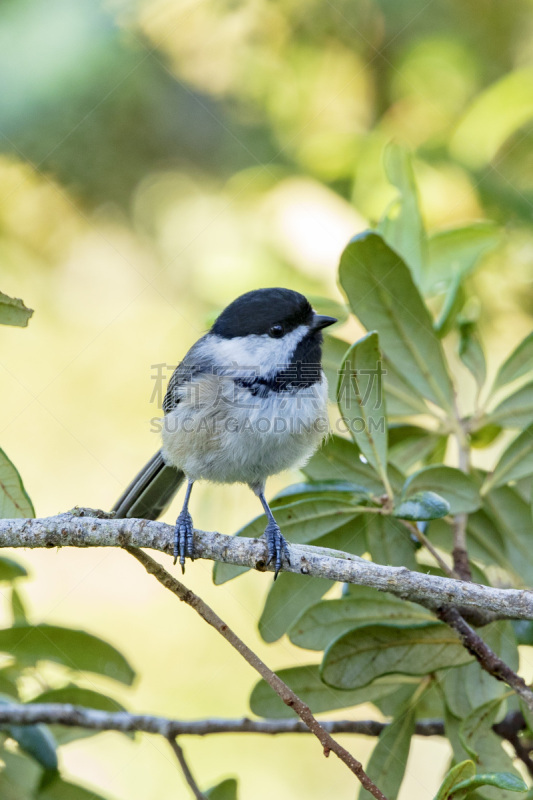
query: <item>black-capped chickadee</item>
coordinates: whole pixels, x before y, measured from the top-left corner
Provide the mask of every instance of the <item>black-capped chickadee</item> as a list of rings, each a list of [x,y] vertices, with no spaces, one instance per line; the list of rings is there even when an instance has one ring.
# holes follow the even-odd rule
[[[174,564],[178,556],[183,570],[186,557],[193,558],[193,525],[188,506],[193,482],[202,479],[218,483],[246,483],[259,498],[268,520],[264,535],[268,550],[268,564],[274,560],[276,577],[284,557],[290,563],[287,545],[264,496],[266,478],[288,468],[302,466],[316,450],[327,432],[327,383],[321,364],[322,329],[336,322],[335,318],[316,314],[307,299],[296,291],[280,288],[267,288],[249,292],[236,299],[219,315],[210,331],[194,344],[171,377],[163,403],[162,447],[133,480],[114,507],[116,517],[157,518],[167,506],[183,481],[188,480],[184,503],[176,522],[174,546]]]

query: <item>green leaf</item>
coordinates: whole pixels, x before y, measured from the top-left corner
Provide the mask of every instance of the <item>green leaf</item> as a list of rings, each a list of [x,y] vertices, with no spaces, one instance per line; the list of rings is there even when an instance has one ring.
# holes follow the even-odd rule
[[[453,277],[449,287],[445,295],[443,304],[438,317],[434,324],[435,331],[440,339],[448,334],[453,327],[457,319],[459,313],[465,305],[466,299],[466,293],[463,284],[463,277],[460,273],[456,273]]]
[[[325,481],[338,480],[352,482],[356,490],[365,491],[372,495],[380,495],[384,492],[383,485],[369,465],[364,463],[361,459],[360,449],[353,442],[333,434],[302,469],[305,475],[312,481]]]
[[[99,692],[71,684],[61,688],[46,691],[32,698],[30,703],[58,703],[97,709],[109,712],[126,711],[125,707],[112,698]],[[101,731],[82,728],[51,725],[50,728],[59,747],[73,741],[98,735]],[[134,733],[124,733],[129,738],[134,738]]]
[[[442,435],[414,425],[394,425],[389,427],[389,462],[405,473],[415,465],[435,460],[441,463],[444,457],[447,440],[447,436]]]
[[[432,295],[444,290],[448,292],[453,291],[465,277],[472,273],[482,256],[488,251],[495,248],[501,241],[502,235],[498,227],[492,222],[485,221],[466,226],[449,229],[437,232],[429,238],[428,247],[429,263],[424,278],[423,289],[425,293]]]
[[[303,611],[318,600],[334,585],[334,581],[320,578],[310,580],[307,576],[291,573],[281,573],[275,583],[271,585],[259,623],[259,631],[264,641],[271,643],[278,640],[284,634]]]
[[[412,738],[415,728],[416,718],[414,708],[409,708],[402,711],[381,734],[372,754],[366,769],[367,774],[387,797],[397,797],[404,776]],[[358,800],[371,800],[372,794],[361,786],[358,796]]]
[[[384,363],[383,375],[387,412],[389,417],[398,416],[409,416],[423,414],[427,414],[429,411],[428,407],[423,398],[415,391],[402,374],[385,354],[383,354],[383,365]]]
[[[352,437],[366,459],[380,476],[384,486],[388,487],[387,466],[387,434],[386,415],[382,385],[382,366],[377,332],[372,332],[354,344],[349,350],[343,363],[337,389],[338,403],[342,417]]]
[[[508,486],[503,486],[489,492],[485,497],[485,508],[498,528],[504,543],[504,557],[506,556],[513,568],[519,584],[529,586],[533,585],[533,549],[531,545],[532,535],[530,505],[523,500],[515,489]]]
[[[377,677],[388,674],[395,673],[414,675],[424,675],[439,669],[462,665],[472,659],[454,632],[439,623],[434,623],[412,629],[402,629],[397,627],[382,625],[371,625],[344,635],[331,644],[325,653],[321,669],[321,677],[330,686],[341,689],[356,689],[364,686]]]
[[[42,769],[34,759],[27,757],[23,752],[10,752],[4,748],[0,752],[4,767],[0,771],[0,797],[4,800],[34,800],[36,791],[42,775]]]
[[[477,334],[475,324],[471,322],[466,322],[460,325],[459,356],[463,362],[475,379],[479,389],[483,388],[486,378],[486,365],[485,356]]]
[[[401,627],[413,628],[434,621],[430,612],[417,605],[371,589],[354,585],[354,591],[347,597],[340,599],[324,600],[309,607],[300,615],[289,631],[289,639],[297,646],[311,650],[323,650],[333,641],[348,632],[367,625],[384,623]]]
[[[498,389],[505,385],[514,381],[533,370],[533,332],[530,332],[519,344],[500,367],[494,382],[493,390]]]
[[[322,349],[322,366],[328,382],[328,397],[331,403],[336,403],[337,386],[341,367],[347,351],[350,347],[350,343],[327,334],[324,337]]]
[[[454,790],[451,796],[454,800],[462,800],[468,796],[475,790],[483,786],[493,786],[503,790],[515,792],[523,792],[527,791],[528,787],[520,777],[511,773],[503,772],[497,773],[487,773],[478,775],[457,785]]]
[[[533,117],[533,68],[525,67],[507,73],[476,96],[458,124],[451,142],[451,152],[455,158],[475,169],[485,166],[492,160],[508,137],[521,128],[524,123]]]
[[[475,775],[475,764],[470,760],[466,760],[453,767],[447,774],[444,779],[434,800],[449,800],[453,795],[452,791],[457,784]]]
[[[58,764],[55,741],[51,733],[45,725],[31,725],[25,726],[11,725],[4,728],[9,736],[18,743],[19,747],[46,770],[57,770]]]
[[[346,481],[323,481],[319,482],[307,483],[302,482],[290,485],[277,493],[270,503],[272,509],[282,506],[301,501],[309,501],[314,499],[321,500],[327,499],[358,504],[363,500],[367,500],[369,497],[368,493],[358,492],[354,490],[354,485]]]
[[[223,781],[215,786],[212,787],[204,792],[205,796],[211,800],[237,800],[237,789],[238,785],[236,779],[231,778]]]
[[[62,664],[70,669],[97,673],[129,685],[132,683],[135,673],[127,661],[112,645],[84,631],[42,624],[40,625],[21,625],[0,631],[0,652],[6,652],[15,656],[18,662],[28,665],[34,665],[41,660],[50,661]]]
[[[462,744],[465,749],[474,760],[478,759],[477,743],[481,741],[488,731],[492,735],[492,727],[495,723],[501,708],[502,702],[502,697],[497,697],[480,706],[474,708],[472,712],[464,718],[460,728],[460,735]]]
[[[492,489],[533,474],[533,424],[516,437],[503,453],[493,472],[488,475],[482,488],[482,494],[486,494]]]
[[[57,770],[58,764],[56,749],[56,744],[50,732],[46,726],[41,724],[37,725],[5,725],[0,728],[5,731],[8,736],[18,743],[19,747],[46,770]],[[4,706],[9,706],[12,702],[10,697],[0,696],[0,704]]]
[[[389,143],[385,150],[385,171],[388,179],[399,191],[399,197],[391,205],[379,223],[378,230],[390,247],[400,254],[411,270],[415,281],[420,282],[427,256],[427,244],[425,231],[419,207],[418,193],[410,154],[406,149],[395,143]]]
[[[51,781],[47,782],[45,787],[41,788],[35,797],[35,800],[107,800],[103,796],[73,783],[65,781],[59,776],[55,776]]]
[[[277,674],[311,709],[314,714],[357,705],[368,702],[392,693],[398,688],[398,677],[386,677],[374,682],[362,689],[351,691],[337,690],[325,684],[320,678],[318,665],[306,666],[277,670]],[[250,708],[253,713],[259,716],[280,719],[294,718],[294,711],[287,706],[265,681],[261,680],[255,685],[250,698]]]
[[[17,590],[13,587],[11,591],[11,607],[14,625],[28,624],[28,620],[23,602],[20,595]]]
[[[488,673],[481,669],[477,662],[473,662],[446,672],[442,677],[441,684],[448,707],[457,718],[464,718],[486,704],[501,698],[507,690],[504,684],[496,680]],[[510,622],[499,621],[483,627],[483,639],[494,652],[514,670],[518,670],[518,653],[516,640]]]
[[[446,500],[434,492],[430,491],[416,492],[405,500],[401,500],[398,506],[394,508],[393,514],[397,518],[416,521],[423,521],[437,519],[442,517],[450,513],[450,505]]]
[[[479,509],[481,502],[478,485],[470,476],[455,468],[439,465],[431,465],[420,470],[407,478],[402,494],[402,499],[408,499],[419,492],[434,491],[449,504],[449,514],[471,513]]]
[[[405,525],[389,516],[371,515],[367,523],[367,535],[369,551],[374,562],[386,565],[397,566],[404,566],[414,571],[417,567],[415,553],[417,545]]]
[[[351,240],[341,256],[340,269],[340,282],[350,302],[351,308],[368,330],[379,330],[381,346],[388,360],[395,364],[405,379],[415,391],[452,414],[454,401],[452,384],[447,369],[441,343],[434,331],[431,317],[414,283],[409,270],[398,254],[388,247],[380,236],[370,231]]]
[[[34,312],[32,309],[26,307],[21,299],[16,298],[12,298],[0,291],[0,324],[23,327],[26,327],[30,318]]]
[[[33,518],[35,514],[30,498],[27,494],[18,472],[13,464],[8,458],[4,451],[0,449],[0,518]]]
[[[533,423],[533,382],[529,382],[499,403],[496,408],[487,415],[486,420],[491,424],[509,428],[525,428]]]
[[[503,431],[500,425],[490,424],[484,424],[482,427],[472,431],[470,440],[472,447],[480,449],[490,446],[500,434]]]
[[[16,561],[7,557],[0,556],[0,582],[11,582],[20,577],[27,577],[28,574],[26,569]]]

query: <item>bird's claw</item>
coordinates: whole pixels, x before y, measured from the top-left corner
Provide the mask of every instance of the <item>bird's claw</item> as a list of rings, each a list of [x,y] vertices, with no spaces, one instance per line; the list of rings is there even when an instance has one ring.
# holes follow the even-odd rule
[[[174,533],[174,565],[179,557],[182,573],[185,571],[185,560],[188,556],[192,560],[194,560],[194,530],[191,516],[188,511],[182,511],[176,521]]]
[[[274,562],[275,568],[274,579],[275,581],[282,566],[282,559],[284,558],[290,567],[290,556],[287,543],[280,530],[279,526],[274,522],[269,522],[265,530],[264,535],[266,540],[268,557],[267,566]]]

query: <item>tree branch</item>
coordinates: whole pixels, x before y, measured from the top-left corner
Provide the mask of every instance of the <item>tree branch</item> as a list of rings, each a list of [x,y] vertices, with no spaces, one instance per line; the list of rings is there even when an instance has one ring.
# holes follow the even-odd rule
[[[437,616],[457,632],[466,648],[478,661],[483,669],[497,679],[505,683],[521,697],[532,712],[533,710],[533,692],[527,685],[524,680],[511,669],[481,638],[476,632],[463,618],[457,609],[448,607],[437,610]]]
[[[169,740],[182,735],[204,736],[219,734],[260,734],[264,735],[311,734],[309,727],[297,719],[268,719],[252,720],[247,718],[233,719],[210,718],[201,720],[180,720],[151,715],[143,715],[126,712],[109,712],[67,704],[45,703],[14,704],[0,706],[0,725],[30,725],[41,724],[60,725],[100,731],[115,731],[125,733],[140,732],[160,735]],[[321,720],[320,724],[329,734],[353,734],[378,737],[389,724],[373,720]],[[423,720],[416,723],[415,734],[424,737],[445,735],[443,722],[439,720]]]
[[[190,788],[196,800],[206,800],[206,796],[200,790],[189,767],[183,751],[176,739],[171,736],[168,740],[171,747],[176,756],[186,781]]]
[[[334,752],[356,776],[364,788],[378,800],[388,800],[385,796],[369,777],[358,760],[335,740],[321,725],[312,713],[309,707],[296,695],[292,689],[279,678],[227,625],[203,600],[166,571],[161,565],[140,549],[127,546],[126,550],[143,565],[148,573],[153,575],[163,586],[189,605],[230,644],[261,676],[278,695],[288,707],[292,708],[322,744],[324,755],[328,756],[330,752]]]
[[[406,568],[385,566],[371,562],[348,553],[306,545],[289,544],[292,565],[283,567],[286,571],[371,587],[417,602],[433,610],[444,605],[455,605],[465,609],[482,609],[491,612],[499,618],[518,619],[533,619],[533,592],[525,590],[501,589],[410,571]],[[54,548],[63,546],[84,547],[120,547],[151,548],[167,554],[172,553],[173,527],[164,523],[134,519],[117,520],[97,517],[98,511],[91,511],[92,516],[64,513],[49,518],[0,520],[0,547]],[[194,531],[194,544],[197,557],[214,560],[264,571],[273,571],[273,566],[267,567],[265,545],[263,540],[229,536],[218,533]]]

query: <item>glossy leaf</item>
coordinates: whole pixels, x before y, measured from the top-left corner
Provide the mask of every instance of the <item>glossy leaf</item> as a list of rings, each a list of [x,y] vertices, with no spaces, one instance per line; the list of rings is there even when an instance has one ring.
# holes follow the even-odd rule
[[[40,661],[50,661],[62,664],[70,669],[97,673],[129,685],[133,682],[134,672],[124,657],[112,645],[84,631],[43,624],[39,625],[21,625],[0,631],[0,652],[12,653],[20,663],[34,665]]]
[[[325,684],[320,678],[318,665],[310,665],[301,667],[277,670],[278,676],[293,689],[298,696],[316,713],[353,706],[368,702],[392,693],[398,688],[398,677],[387,677],[374,681],[363,689],[348,691],[335,689]],[[294,718],[294,713],[262,679],[255,685],[250,698],[250,708],[253,713],[259,716],[280,719]]]
[[[429,410],[427,405],[422,396],[415,392],[412,387],[392,361],[383,353],[383,377],[385,390],[386,406],[389,417],[400,416],[409,416],[423,414],[427,414]]]
[[[444,457],[448,437],[414,425],[397,425],[389,427],[389,461],[402,471],[406,472],[416,465],[425,462],[434,460],[441,462]]]
[[[388,483],[387,470],[387,429],[385,404],[382,383],[382,368],[378,337],[377,333],[372,332],[354,344],[349,350],[343,363],[337,390],[339,408],[343,419],[352,437],[366,459],[380,476],[385,487]]]
[[[405,525],[390,516],[374,515],[368,517],[367,528],[367,535],[368,547],[373,561],[381,564],[395,566],[403,566],[413,570],[417,568],[415,553],[417,545]]]
[[[450,800],[453,796],[453,790],[455,786],[465,780],[467,780],[475,775],[475,766],[473,761],[469,760],[465,760],[451,768],[444,779],[434,800]]]
[[[532,532],[530,506],[520,496],[514,488],[507,486],[503,486],[487,493],[485,497],[485,508],[500,532],[504,545],[504,556],[513,567],[518,585],[533,586],[533,550],[531,546]]]
[[[237,800],[237,791],[238,785],[236,779],[231,778],[223,781],[215,786],[212,787],[204,792],[205,796],[211,800]]]
[[[527,476],[533,475],[533,425],[531,425],[513,440],[503,453],[493,472],[489,474],[482,488],[482,493],[485,494],[492,489]]]
[[[30,318],[34,312],[31,308],[26,307],[22,300],[17,298],[12,298],[0,291],[0,324],[13,326],[26,327]]]
[[[353,585],[354,592],[345,598],[326,600],[315,604],[305,610],[291,627],[289,637],[293,644],[306,649],[315,650],[324,650],[334,640],[351,630],[368,625],[384,623],[390,625],[413,628],[434,621],[430,612],[415,604],[403,601],[391,595],[382,593],[375,590]]]
[[[318,578],[311,580],[306,576],[293,573],[282,573],[271,586],[258,625],[263,640],[270,643],[278,640],[285,633],[304,610],[315,603],[334,585],[334,581]]]
[[[410,154],[405,148],[393,142],[386,147],[384,162],[387,178],[399,191],[399,197],[393,201],[386,214],[380,221],[378,230],[390,247],[400,254],[411,270],[415,281],[420,282],[427,257],[427,244],[426,235],[419,207],[418,193]]]
[[[460,327],[459,356],[474,377],[479,389],[483,388],[486,378],[486,365],[485,356],[478,336],[473,323],[463,323]]]
[[[4,451],[0,449],[0,518],[31,518],[35,516],[34,510],[30,499],[27,494],[19,474],[12,462],[8,458]]]
[[[486,418],[490,424],[497,425],[506,428],[525,428],[533,423],[533,382],[529,382],[499,403],[494,410],[490,412]]]
[[[404,629],[383,625],[372,625],[344,635],[331,644],[326,651],[321,668],[321,678],[331,686],[341,689],[356,689],[364,686],[377,677],[393,673],[416,675],[428,674],[438,669],[460,665],[468,662],[472,658],[461,644],[454,632],[439,623],[434,623],[412,629]]]
[[[434,492],[431,491],[415,492],[411,496],[401,501],[394,509],[393,513],[395,517],[402,519],[417,521],[426,521],[440,518],[450,513],[450,505],[445,499]]]
[[[404,776],[412,738],[415,728],[416,717],[414,709],[410,707],[400,713],[381,734],[372,754],[366,769],[367,774],[387,797],[397,797]],[[373,795],[361,786],[358,796],[358,800],[371,800]]]
[[[527,791],[527,786],[519,776],[511,773],[501,772],[496,773],[488,773],[480,774],[457,785],[454,790],[451,796],[454,800],[462,800],[470,795],[473,791],[484,786],[493,786],[505,791],[518,792],[523,792]]]
[[[508,357],[498,371],[493,388],[497,389],[519,378],[533,370],[533,331],[525,337]]]
[[[497,697],[480,706],[474,708],[470,714],[464,718],[463,722],[460,729],[460,735],[463,746],[470,756],[476,760],[479,754],[477,748],[479,743],[487,733],[492,734],[492,727],[496,722],[502,703],[501,697]]]
[[[360,451],[356,444],[337,435],[332,435],[302,469],[305,475],[312,481],[347,481],[352,482],[356,490],[360,489],[374,495],[381,495],[383,491],[383,485],[371,467],[362,461]]]
[[[388,360],[395,364],[405,380],[420,394],[451,413],[453,408],[453,389],[447,369],[441,343],[434,331],[431,317],[414,283],[409,270],[399,255],[385,244],[380,236],[370,231],[352,239],[342,254],[340,265],[340,282],[349,299],[352,309],[368,330],[379,330],[381,346]]]
[[[408,499],[419,492],[432,491],[436,493],[449,504],[449,513],[453,514],[466,513],[471,513],[479,509],[481,502],[478,485],[470,476],[457,469],[442,465],[431,465],[420,470],[409,477],[406,482],[402,494],[402,499]]]

